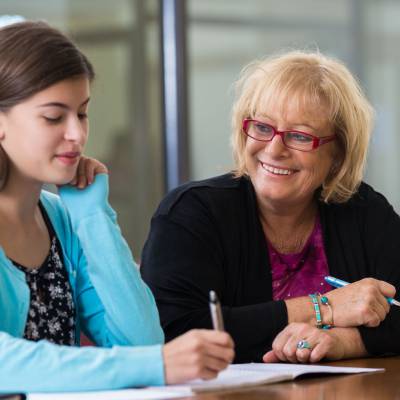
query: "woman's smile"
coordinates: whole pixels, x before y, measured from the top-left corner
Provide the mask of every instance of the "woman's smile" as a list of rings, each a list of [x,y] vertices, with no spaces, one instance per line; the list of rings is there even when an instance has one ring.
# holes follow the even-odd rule
[[[298,170],[286,168],[281,166],[276,166],[262,162],[260,160],[260,164],[263,170],[275,176],[279,176],[286,177],[298,172]]]
[[[63,152],[65,153],[60,153],[55,156],[57,160],[66,165],[75,165],[79,162],[81,155],[81,153],[79,152]]]

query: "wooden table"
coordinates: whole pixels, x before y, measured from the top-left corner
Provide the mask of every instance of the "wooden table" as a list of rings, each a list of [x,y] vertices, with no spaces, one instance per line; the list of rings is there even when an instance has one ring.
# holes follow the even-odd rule
[[[332,365],[354,367],[383,368],[387,370],[382,373],[361,374],[353,375],[341,375],[298,378],[294,381],[260,386],[235,392],[223,392],[200,395],[190,399],[203,400],[259,400],[263,399],[274,400],[282,399],[287,400],[356,400],[360,399],[369,400],[379,400],[400,399],[400,357],[388,357],[386,358],[377,358],[350,360],[330,363],[325,365]]]

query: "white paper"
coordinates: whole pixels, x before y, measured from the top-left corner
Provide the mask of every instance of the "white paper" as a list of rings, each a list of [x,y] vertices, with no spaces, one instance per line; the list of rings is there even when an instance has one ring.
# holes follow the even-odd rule
[[[359,368],[347,367],[325,366],[298,364],[290,364],[272,363],[268,364],[262,363],[252,363],[248,364],[237,364],[231,365],[225,370],[220,373],[217,378],[208,381],[198,380],[191,381],[183,386],[175,386],[177,389],[186,390],[190,389],[195,392],[201,392],[241,388],[270,383],[292,380],[301,375],[312,373],[359,373],[383,371],[385,369]]]
[[[240,371],[269,372],[292,374],[293,379],[301,375],[316,373],[331,373],[335,374],[346,373],[360,373],[384,371],[384,368],[361,368],[349,367],[329,366],[325,366],[301,364],[266,363],[251,363],[247,364],[234,364],[229,367],[229,369]]]
[[[278,382],[294,379],[289,373],[279,372],[280,373],[269,371],[253,371],[228,368],[220,373],[217,378],[205,381],[201,380],[197,380],[189,382],[190,389],[195,392],[200,392],[220,390],[248,387],[262,384]]]
[[[183,388],[176,390],[173,388],[168,389],[168,387],[161,387],[159,388],[154,388],[132,389],[108,391],[79,392],[59,393],[32,393],[27,396],[27,400],[138,400],[136,399],[145,400],[149,400],[170,399],[186,397],[193,395],[190,388]]]

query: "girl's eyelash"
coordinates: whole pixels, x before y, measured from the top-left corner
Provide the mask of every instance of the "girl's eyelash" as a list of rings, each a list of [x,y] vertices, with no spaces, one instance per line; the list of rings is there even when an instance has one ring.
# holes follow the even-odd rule
[[[51,123],[56,123],[60,121],[61,121],[62,117],[61,116],[59,117],[54,118],[48,117],[44,117],[45,120]]]
[[[47,117],[45,116],[43,117],[47,122],[52,123],[56,123],[61,122],[61,121],[63,118],[63,116],[55,117],[57,118]],[[88,114],[86,113],[78,113],[78,118],[82,120],[83,120],[88,118]]]

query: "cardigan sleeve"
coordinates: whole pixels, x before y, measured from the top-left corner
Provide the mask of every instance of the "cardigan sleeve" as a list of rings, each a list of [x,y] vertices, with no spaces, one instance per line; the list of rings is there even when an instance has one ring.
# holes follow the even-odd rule
[[[366,208],[366,212],[363,216],[365,220],[365,243],[373,277],[390,283],[397,288],[396,298],[399,299],[400,291],[400,218],[393,208],[382,195],[376,194],[374,201]],[[360,327],[359,330],[368,353],[372,355],[393,354],[400,354],[400,343],[398,339],[400,336],[400,307],[395,306],[391,306],[390,311],[383,322],[379,326],[375,328]]]
[[[229,236],[228,227],[216,222],[207,203],[190,193],[181,201],[166,212],[162,210],[163,204],[152,220],[150,232],[142,254],[141,272],[144,279],[153,291],[160,312],[161,322],[168,341],[190,329],[197,328],[212,329],[208,300],[209,290],[215,290],[221,302],[225,328],[231,335],[235,343],[236,362],[260,361],[264,353],[271,348],[272,341],[287,323],[287,311],[283,301],[263,301],[250,303],[243,300],[241,278],[230,260],[237,257],[231,255],[242,253],[237,248],[237,243],[228,244],[228,250],[224,244]],[[235,261],[245,273],[246,267],[244,259]]]
[[[163,343],[164,337],[160,324],[158,312],[153,295],[141,278],[138,268],[116,222],[116,215],[108,203],[108,175],[98,175],[94,184],[82,191],[69,186],[60,190],[61,199],[67,208],[71,217],[73,233],[77,235],[77,242],[79,258],[77,272],[77,295],[79,314],[83,329],[96,344],[105,347],[109,347],[115,344],[122,345],[146,345]]]
[[[152,385],[162,385],[164,381],[163,370],[160,360],[162,351],[161,345],[138,347],[115,346],[109,349],[92,347],[75,347],[56,345],[45,340],[34,342],[12,336],[4,332],[0,332],[0,392],[32,392],[106,390]]]

